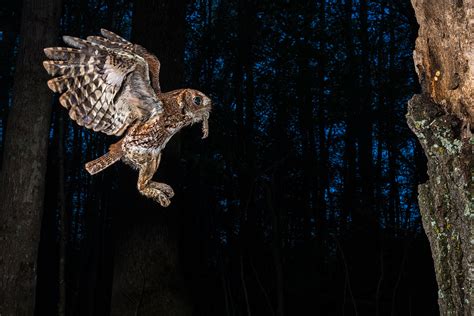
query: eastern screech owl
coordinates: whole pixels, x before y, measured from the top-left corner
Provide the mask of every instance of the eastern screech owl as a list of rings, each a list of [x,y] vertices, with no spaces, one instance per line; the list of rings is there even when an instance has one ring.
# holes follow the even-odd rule
[[[139,171],[137,187],[140,193],[158,202],[164,207],[168,206],[174,194],[173,190],[168,184],[151,181],[152,177],[158,168],[162,150],[173,135],[183,127],[202,121],[203,138],[208,137],[208,120],[211,108],[211,100],[201,92],[191,89],[181,89],[165,93],[161,92],[159,81],[160,61],[140,45],[134,44],[109,31],[101,29],[102,36],[90,36],[85,40],[67,36],[63,37],[64,42],[73,47],[51,47],[44,50],[47,57],[53,60],[44,61],[43,65],[49,74],[56,77],[48,81],[49,88],[55,92],[62,93],[59,100],[62,105],[69,110],[69,116],[81,126],[110,135],[125,136],[109,147],[109,152],[95,160],[87,163],[85,167],[90,174],[98,173],[119,160],[123,161]]]

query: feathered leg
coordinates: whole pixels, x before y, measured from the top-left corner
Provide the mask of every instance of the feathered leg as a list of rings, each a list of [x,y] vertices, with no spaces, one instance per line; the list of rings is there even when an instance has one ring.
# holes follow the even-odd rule
[[[98,158],[85,164],[86,170],[92,175],[102,171],[122,158],[123,154],[122,147],[121,149],[122,139],[118,143],[112,144],[109,148],[109,152]]]
[[[159,155],[150,160],[146,162],[140,167],[139,172],[139,176],[137,186],[139,192],[149,198],[153,199],[161,204],[161,206],[166,207],[170,205],[170,200],[174,195],[174,191],[168,184],[151,181],[151,179],[158,168],[160,162],[161,156],[161,152]]]

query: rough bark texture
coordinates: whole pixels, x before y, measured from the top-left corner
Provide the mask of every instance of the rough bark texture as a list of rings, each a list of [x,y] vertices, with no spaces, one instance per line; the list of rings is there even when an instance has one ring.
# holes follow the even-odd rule
[[[474,91],[474,2],[468,1],[411,0],[420,26],[414,58],[416,68],[422,88],[422,93],[413,97],[409,103],[407,118],[410,127],[418,137],[427,156],[429,181],[419,186],[419,203],[424,228],[430,242],[439,290],[438,301],[441,315],[474,315],[474,210],[472,197],[473,145],[472,134]]]
[[[0,315],[33,315],[35,302],[36,272],[36,263],[43,206],[47,148],[52,96],[45,83],[48,76],[42,67],[43,48],[55,44],[57,39],[61,4],[61,0],[43,0],[29,1],[25,0],[23,4],[21,32],[21,42],[18,54],[14,88],[14,101],[7,123],[2,173],[0,177]]]

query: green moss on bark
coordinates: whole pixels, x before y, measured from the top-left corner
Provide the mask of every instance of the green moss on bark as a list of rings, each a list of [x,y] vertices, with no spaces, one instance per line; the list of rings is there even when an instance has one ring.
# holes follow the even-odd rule
[[[473,225],[474,215],[472,194],[472,139],[463,137],[462,123],[456,116],[445,113],[442,107],[432,102],[427,96],[415,95],[409,103],[409,110],[407,116],[408,124],[417,136],[428,158],[428,170],[429,180],[419,186],[419,203],[424,228],[430,242],[439,289],[439,301],[441,315],[473,315],[474,275],[474,244]]]

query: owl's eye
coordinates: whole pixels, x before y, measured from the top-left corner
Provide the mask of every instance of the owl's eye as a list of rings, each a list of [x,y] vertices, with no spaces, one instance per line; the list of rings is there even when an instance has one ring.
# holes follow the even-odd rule
[[[197,96],[193,98],[193,101],[195,105],[200,106],[202,102],[202,98],[198,96]]]

